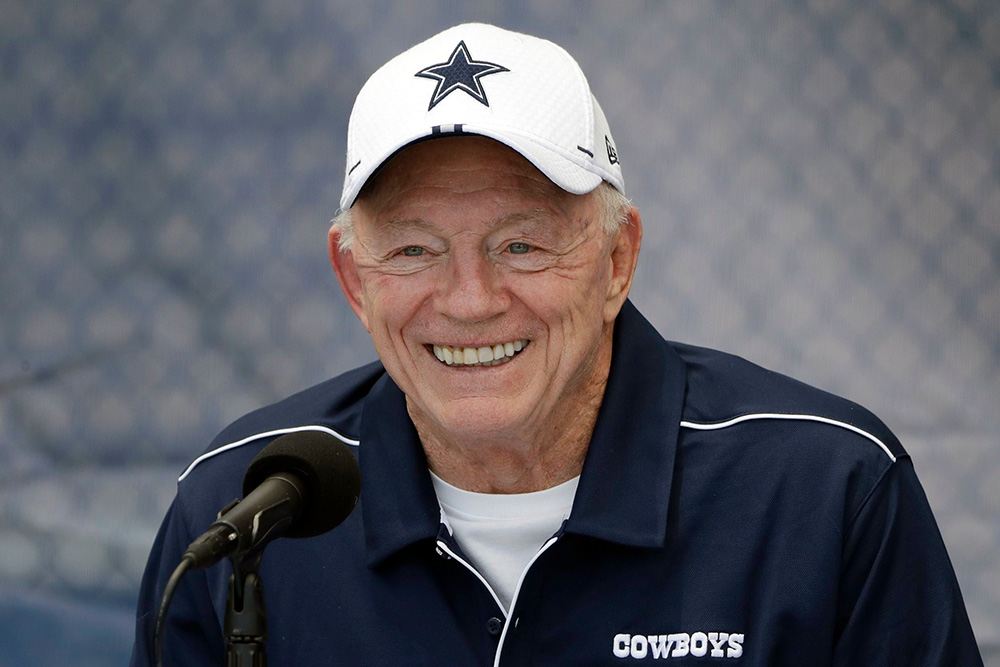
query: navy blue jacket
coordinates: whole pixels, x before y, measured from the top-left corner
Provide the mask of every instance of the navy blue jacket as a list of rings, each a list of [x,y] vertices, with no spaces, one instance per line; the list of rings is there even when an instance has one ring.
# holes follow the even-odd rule
[[[218,510],[239,495],[244,471],[255,454],[278,434],[305,427],[332,431],[357,451],[363,475],[362,500],[343,526],[314,539],[280,539],[268,547],[261,564],[270,628],[267,650],[271,667],[350,666],[629,665],[665,659],[679,665],[982,665],[952,567],[907,453],[878,418],[854,404],[720,352],[667,342],[627,303],[616,325],[611,373],[570,518],[536,556],[518,587],[509,617],[443,525],[419,440],[405,409],[404,396],[378,363],[365,366],[245,416],[226,429],[184,474],[151,553],[141,590],[132,666],[148,665],[154,614],[165,582],[187,545],[212,523]],[[230,568],[224,563],[185,576],[170,609],[164,657],[166,667],[223,665],[222,617]]]

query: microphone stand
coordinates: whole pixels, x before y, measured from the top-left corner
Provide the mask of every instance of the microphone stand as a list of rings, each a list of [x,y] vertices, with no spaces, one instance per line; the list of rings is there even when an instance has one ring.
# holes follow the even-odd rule
[[[267,661],[265,645],[267,638],[267,619],[262,582],[258,572],[263,548],[230,558],[233,568],[233,573],[229,579],[225,620],[226,652],[225,667],[266,667]]]

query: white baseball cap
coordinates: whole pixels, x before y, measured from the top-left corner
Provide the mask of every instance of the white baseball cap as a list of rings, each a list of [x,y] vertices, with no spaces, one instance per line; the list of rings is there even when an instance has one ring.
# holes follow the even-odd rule
[[[392,156],[407,145],[423,139],[460,134],[474,134],[493,138],[516,150],[558,186],[576,195],[590,192],[605,180],[624,193],[624,182],[615,145],[605,117],[578,63],[562,48],[550,41],[484,24],[464,24],[447,29],[390,60],[370,77],[358,95],[349,120],[346,171],[340,209],[350,208],[367,180]]]

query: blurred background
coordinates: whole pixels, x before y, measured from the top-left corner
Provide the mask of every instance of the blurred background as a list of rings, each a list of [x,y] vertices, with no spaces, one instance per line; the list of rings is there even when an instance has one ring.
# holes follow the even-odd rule
[[[312,0],[0,0],[0,666],[126,664],[137,588],[150,544],[183,469],[232,418],[375,357],[369,341],[342,298],[326,259],[325,233],[339,201],[348,113],[358,87],[387,58],[453,23],[478,19],[553,39],[578,57],[612,124],[630,192],[644,216],[646,234],[633,299],[668,338],[722,348],[863,403],[882,417],[910,450],[947,542],[987,664],[1000,665],[1000,6],[995,0],[841,2],[837,0],[602,2],[559,0],[464,0],[460,2]]]

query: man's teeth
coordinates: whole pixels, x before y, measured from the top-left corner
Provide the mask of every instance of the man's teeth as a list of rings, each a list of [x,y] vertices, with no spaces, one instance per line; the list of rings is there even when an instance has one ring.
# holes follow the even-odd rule
[[[443,345],[433,345],[433,351],[438,360],[448,365],[468,365],[493,366],[507,362],[528,344],[528,340],[522,339],[520,340],[475,348],[471,347],[454,347]]]

